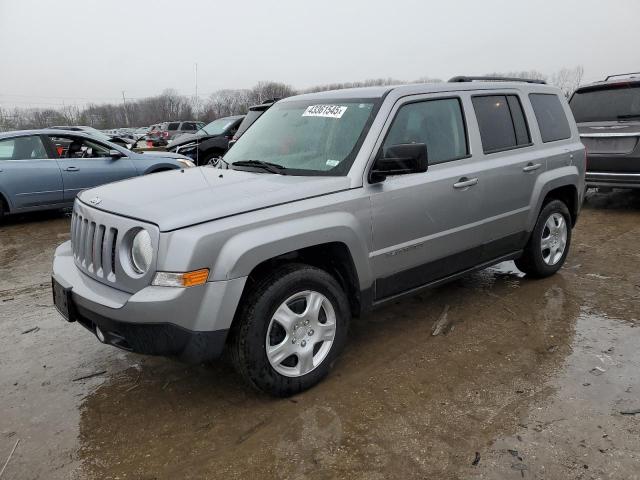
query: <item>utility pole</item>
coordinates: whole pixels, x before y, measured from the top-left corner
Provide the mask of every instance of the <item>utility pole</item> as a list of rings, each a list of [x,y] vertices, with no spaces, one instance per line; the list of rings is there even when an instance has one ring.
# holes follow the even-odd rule
[[[122,91],[123,105],[124,112],[125,116],[125,121],[127,128],[129,125],[128,113],[127,111],[125,95],[125,91]]]
[[[198,65],[199,64],[195,63],[195,111],[196,121],[198,116],[199,108],[198,85]]]

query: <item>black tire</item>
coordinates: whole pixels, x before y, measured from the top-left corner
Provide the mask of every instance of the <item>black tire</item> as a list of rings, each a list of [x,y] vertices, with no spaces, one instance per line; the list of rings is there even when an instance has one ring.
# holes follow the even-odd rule
[[[210,161],[219,157],[223,155],[223,152],[217,151],[213,151],[215,152],[208,152],[204,154],[202,158],[199,157],[199,162],[198,160],[197,166],[204,166],[208,165]]]
[[[8,210],[8,208],[7,208],[4,200],[2,197],[2,195],[0,195],[0,223],[5,215],[5,214]]]
[[[516,267],[531,277],[542,278],[550,276],[554,274],[561,268],[565,261],[570,248],[572,228],[572,222],[570,213],[565,203],[559,200],[552,200],[544,206],[539,215],[535,227],[525,248],[522,256],[515,261]],[[555,264],[549,265],[544,261],[541,244],[546,222],[554,214],[561,214],[567,226],[567,235],[565,247],[561,257]]]
[[[275,269],[248,286],[248,293],[242,298],[240,307],[235,319],[230,338],[230,352],[232,361],[236,369],[245,380],[254,387],[272,395],[282,397],[292,395],[312,387],[323,379],[328,373],[345,344],[351,315],[346,294],[334,277],[322,270],[305,264],[288,264]],[[266,347],[269,324],[277,308],[291,296],[306,290],[312,290],[320,293],[328,299],[335,313],[336,319],[335,337],[329,351],[321,362],[305,375],[295,377],[286,376],[276,371],[267,358]]]

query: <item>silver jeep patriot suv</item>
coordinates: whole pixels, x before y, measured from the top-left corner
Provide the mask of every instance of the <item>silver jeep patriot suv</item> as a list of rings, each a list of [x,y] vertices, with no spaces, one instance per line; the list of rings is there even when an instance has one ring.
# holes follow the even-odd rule
[[[449,281],[471,271],[510,259],[532,278],[555,274],[565,261],[584,193],[585,155],[572,114],[560,91],[536,81],[491,81],[476,77],[457,77],[448,83],[340,90],[296,96],[277,102],[247,131],[215,167],[195,168],[142,177],[80,192],[73,208],[70,239],[55,251],[52,280],[55,306],[68,321],[79,323],[95,334],[100,341],[132,352],[177,356],[190,361],[206,361],[227,351],[242,376],[253,386],[275,395],[290,395],[318,383],[328,372],[346,342],[350,318],[400,296]]]

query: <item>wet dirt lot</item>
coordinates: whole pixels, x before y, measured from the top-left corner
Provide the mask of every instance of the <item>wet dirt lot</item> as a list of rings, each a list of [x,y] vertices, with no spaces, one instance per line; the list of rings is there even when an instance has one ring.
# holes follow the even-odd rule
[[[537,281],[524,278],[511,262],[468,276],[457,282],[399,302],[353,322],[348,347],[330,376],[316,388],[289,399],[274,399],[247,389],[227,364],[186,366],[169,359],[137,356],[102,345],[80,325],[66,324],[53,309],[49,287],[51,258],[56,245],[68,239],[69,218],[57,213],[10,219],[0,226],[0,470],[18,442],[1,479],[203,479],[207,478],[368,479],[398,478],[469,479],[640,479],[640,412],[640,373],[640,193],[618,192],[607,194],[590,194],[574,234],[572,250],[565,266],[555,277]],[[431,335],[436,323],[441,334]]]

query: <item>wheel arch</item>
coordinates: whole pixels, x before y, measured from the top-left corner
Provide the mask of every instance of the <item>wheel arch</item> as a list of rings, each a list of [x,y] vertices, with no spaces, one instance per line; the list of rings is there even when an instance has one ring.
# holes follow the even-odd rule
[[[533,207],[530,211],[528,222],[528,230],[530,233],[534,229],[539,213],[550,200],[557,199],[563,201],[567,206],[571,214],[572,226],[575,226],[580,210],[580,204],[578,190],[578,186],[580,182],[579,172],[575,166],[567,166],[561,168],[555,169],[545,172],[539,176],[534,188],[532,199]]]
[[[221,247],[212,268],[212,281],[246,277],[250,279],[276,264],[291,262],[305,263],[324,269],[337,278],[350,298],[355,298],[352,307],[356,315],[367,303],[360,300],[360,293],[368,290],[372,283],[372,276],[368,255],[367,230],[362,228],[354,216],[346,212],[329,212],[321,214],[297,218],[250,229],[227,238]]]
[[[11,206],[8,200],[8,196],[5,195],[4,192],[0,191],[0,206],[2,206],[5,214],[11,212]]]
[[[344,290],[348,300],[352,315],[359,316],[363,308],[358,273],[349,249],[345,243],[339,241],[335,241],[302,248],[265,260],[254,267],[248,276],[243,295],[248,291],[255,282],[279,266],[291,263],[300,263],[310,265],[325,271],[334,277]]]

